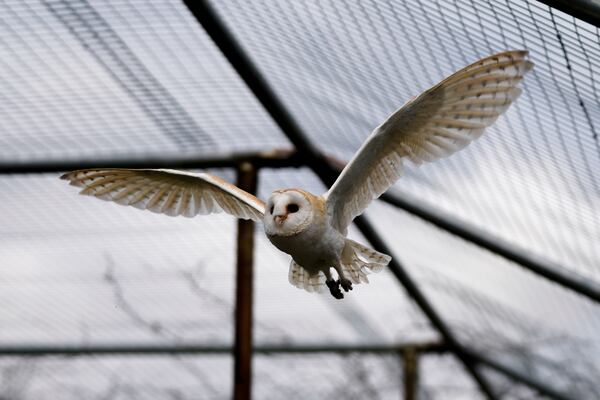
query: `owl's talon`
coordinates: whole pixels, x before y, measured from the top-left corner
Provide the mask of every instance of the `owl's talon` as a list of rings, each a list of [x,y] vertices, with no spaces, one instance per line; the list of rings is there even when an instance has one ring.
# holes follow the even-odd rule
[[[341,287],[347,292],[353,289],[352,283],[350,280],[343,278],[342,277],[340,284],[341,282]]]
[[[330,290],[334,288],[339,286],[340,282],[338,279],[337,281],[333,279],[329,279],[325,282],[326,284]]]
[[[336,280],[330,279],[332,280],[326,280],[326,284],[328,287],[333,297],[337,299],[342,299],[345,297],[344,296],[340,289],[340,280]]]

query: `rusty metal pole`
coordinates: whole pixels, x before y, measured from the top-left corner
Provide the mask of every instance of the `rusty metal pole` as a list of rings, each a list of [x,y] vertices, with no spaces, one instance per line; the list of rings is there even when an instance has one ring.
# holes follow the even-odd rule
[[[413,347],[407,347],[402,351],[404,382],[404,400],[417,400],[418,376],[418,351]]]
[[[252,327],[253,287],[253,257],[254,223],[250,220],[238,220],[237,251],[236,295],[235,324],[234,363],[234,400],[247,400],[251,399],[252,357]],[[255,195],[257,184],[257,172],[254,166],[248,162],[243,162],[237,169],[238,176],[237,183],[240,188]]]

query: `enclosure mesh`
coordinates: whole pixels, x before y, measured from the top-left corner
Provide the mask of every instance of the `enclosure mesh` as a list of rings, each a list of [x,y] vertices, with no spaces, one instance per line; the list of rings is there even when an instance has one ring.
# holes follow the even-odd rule
[[[410,275],[415,279],[435,308],[450,326],[461,342],[481,353],[500,361],[561,391],[579,398],[595,398],[600,396],[600,388],[595,377],[600,373],[600,342],[596,334],[600,328],[600,307],[597,303],[529,273],[518,266],[421,221],[413,216],[389,206],[375,205],[367,211],[368,219],[379,221],[380,232],[394,250],[393,256],[405,265]],[[398,232],[398,226],[402,226],[406,232]]]
[[[294,3],[238,1],[215,3],[232,30],[309,136],[325,152],[348,161],[370,131],[406,101],[454,71],[484,56],[507,49],[527,49],[536,66],[523,82],[524,94],[476,143],[453,157],[419,168],[407,168],[407,175],[393,189],[459,218],[516,246],[561,265],[572,273],[600,283],[600,236],[599,183],[600,157],[597,131],[600,124],[600,105],[596,81],[600,76],[600,49],[598,29],[535,1],[409,1],[402,2],[307,1]]]
[[[207,154],[256,151],[269,147],[289,147],[289,144],[184,6],[174,1],[131,1],[99,2],[50,0],[46,1],[12,1],[0,3],[0,84],[2,88],[0,100],[0,159],[4,162],[45,160],[142,158],[150,155]]]
[[[522,97],[478,142],[451,158],[418,169],[410,167],[391,193],[413,198],[593,282],[600,283],[599,215],[600,37],[598,29],[535,1],[414,1],[392,2],[335,0],[294,2],[233,0],[212,2],[235,36],[311,140],[326,154],[348,161],[373,128],[404,102],[455,70],[483,56],[510,48],[527,48],[536,67],[524,80]],[[0,3],[0,162],[148,157],[192,153],[202,157],[291,146],[181,2],[125,0],[102,2],[49,0]],[[0,345],[113,343],[118,344],[231,344],[235,237],[235,221],[222,215],[190,220],[169,218],[80,197],[54,175],[17,175],[0,177]],[[599,398],[600,313],[596,304],[388,206],[374,204],[366,214],[459,338],[471,347],[578,398]],[[257,228],[255,342],[288,344],[312,342],[351,343],[426,341],[440,338],[387,270],[358,288],[341,303],[287,286],[288,257],[272,247]],[[139,357],[68,359],[0,358],[0,398],[39,399],[51,390],[58,398],[227,398],[230,394],[231,360],[227,357]],[[326,398],[343,393],[349,398],[399,398],[403,370],[397,356],[268,356],[256,357],[256,397]],[[423,357],[420,396],[426,399],[478,398],[478,389],[454,357]],[[264,199],[275,188],[299,186],[316,193],[326,190],[310,171],[262,171],[260,194]],[[532,397],[532,393],[486,369],[485,373],[501,398]],[[233,182],[233,171],[212,171]],[[366,242],[352,227],[351,238]]]

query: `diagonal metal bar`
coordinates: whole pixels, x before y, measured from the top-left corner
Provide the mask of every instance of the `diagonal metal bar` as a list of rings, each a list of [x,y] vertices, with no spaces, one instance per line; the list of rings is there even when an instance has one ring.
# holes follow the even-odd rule
[[[432,324],[440,333],[451,349],[462,362],[467,370],[471,375],[488,398],[492,399],[496,398],[491,386],[482,374],[477,369],[475,359],[467,355],[465,349],[462,345],[455,337],[451,330],[440,316],[420,289],[407,272],[405,267],[398,261],[397,257],[393,257],[388,267],[394,275],[428,318]],[[376,250],[392,256],[393,252],[387,246],[369,222],[365,216],[359,216],[353,221],[359,230]]]
[[[594,302],[600,303],[600,285],[580,275],[564,266],[536,256],[532,253],[520,249],[514,245],[480,230],[436,209],[405,195],[387,192],[378,199],[403,210],[450,233],[519,265],[525,269],[537,275],[560,285],[565,288],[587,297]],[[345,168],[345,163],[333,157],[328,157],[329,168],[333,167],[339,173]]]
[[[185,4],[257,98],[301,154],[305,157],[307,165],[313,169],[327,186],[331,186],[337,177],[337,173],[329,165],[327,161],[305,135],[300,126],[286,108],[236,40],[226,27],[208,1],[197,1],[185,0]],[[490,385],[475,367],[473,361],[461,354],[461,346],[414,282],[397,262],[392,261],[392,269],[399,272],[396,275],[409,293],[421,308],[461,360],[487,397],[491,399],[495,397]],[[383,243],[374,232],[372,238],[381,243],[371,243],[382,252],[387,252],[377,245]],[[362,231],[365,227],[366,222],[361,225],[357,224]]]
[[[476,380],[482,376],[475,364],[485,365],[513,379],[529,386],[542,394],[556,399],[565,400],[571,398],[568,394],[564,393],[548,384],[535,379],[523,372],[519,371],[508,365],[467,347],[461,344],[454,336],[445,321],[440,317],[403,267],[394,256],[388,267],[417,303],[446,340],[450,348],[461,360]],[[393,252],[380,237],[365,216],[358,216],[354,222],[364,236],[377,250],[393,256]],[[480,387],[487,384],[484,379],[482,382],[478,381]],[[492,393],[490,398],[496,398]]]
[[[337,177],[338,173],[332,170],[319,151],[303,133],[302,129],[272,89],[269,84],[222,21],[215,10],[207,0],[198,1],[184,0],[188,8],[239,75],[265,109],[302,155],[307,166],[318,165],[322,175],[327,175],[327,179],[333,181]]]
[[[467,225],[420,202],[395,194],[386,193],[380,197],[380,200],[406,211],[448,232],[496,254],[510,261],[518,264],[524,268],[540,276],[587,297],[595,302],[600,303],[600,285],[594,283],[588,279],[579,276],[573,271],[565,267],[540,258],[532,254],[519,249],[509,243]]]
[[[574,271],[561,265],[536,256],[532,253],[520,249],[514,245],[480,230],[436,209],[405,195],[387,192],[378,199],[403,210],[413,215],[471,243],[494,253],[510,261],[518,264],[525,269],[535,274],[560,285],[565,288],[587,297],[595,302],[600,303],[600,285],[582,276],[577,275]],[[345,168],[345,163],[333,157],[328,157],[328,165],[334,168],[339,173]]]
[[[576,18],[580,19],[596,26],[600,28],[600,3],[596,0],[539,0],[537,1],[564,12]]]
[[[548,385],[547,379],[530,376],[529,377],[525,371],[520,371],[514,367],[493,357],[477,352],[472,349],[466,348],[465,350],[467,356],[477,360],[480,364],[497,371],[536,390],[541,394],[554,399],[563,400],[571,400],[577,398],[583,398],[572,392],[567,393],[554,388],[550,385]]]

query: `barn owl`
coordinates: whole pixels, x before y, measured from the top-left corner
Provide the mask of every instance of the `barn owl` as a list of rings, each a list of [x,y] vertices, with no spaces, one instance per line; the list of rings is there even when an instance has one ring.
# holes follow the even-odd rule
[[[223,211],[238,218],[262,221],[265,233],[272,244],[292,257],[289,273],[290,284],[311,292],[322,292],[326,286],[335,298],[340,299],[356,284],[368,282],[367,274],[382,270],[392,258],[346,237],[349,224],[375,199],[388,189],[402,175],[405,159],[417,165],[453,154],[481,136],[485,128],[493,123],[521,93],[518,84],[534,64],[527,59],[527,51],[507,51],[484,58],[460,70],[406,103],[373,131],[326,193],[319,196],[298,188],[275,190],[265,202],[214,175],[162,169],[89,169],[70,172],[61,176],[73,185],[83,187],[80,193],[172,216],[181,215],[187,217]]]

